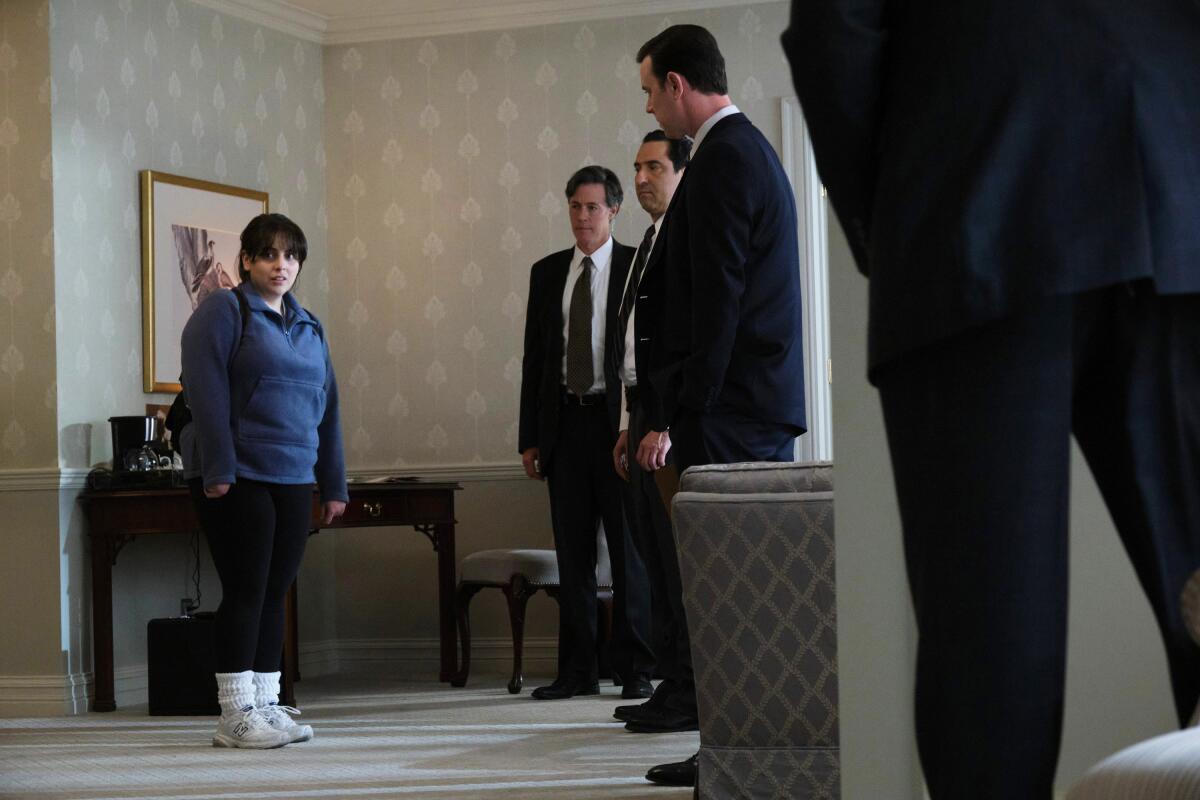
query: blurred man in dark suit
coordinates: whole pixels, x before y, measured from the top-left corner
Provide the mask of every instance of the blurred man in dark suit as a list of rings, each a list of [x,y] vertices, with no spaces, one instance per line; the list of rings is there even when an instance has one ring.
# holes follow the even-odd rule
[[[825,184],[861,271],[870,278],[869,376],[880,390],[903,526],[909,579],[918,625],[916,723],[919,751],[931,798],[1049,800],[1061,731],[1066,647],[1070,435],[1076,435],[1162,630],[1179,722],[1189,719],[1200,692],[1200,653],[1180,620],[1180,589],[1200,561],[1200,131],[1200,5],[1177,0],[1045,2],[1034,0],[980,0],[968,3],[874,0],[797,0],[783,40]]]

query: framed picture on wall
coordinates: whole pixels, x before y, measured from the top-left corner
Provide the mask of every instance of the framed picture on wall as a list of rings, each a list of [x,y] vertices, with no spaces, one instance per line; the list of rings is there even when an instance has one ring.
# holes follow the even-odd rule
[[[140,172],[142,221],[143,388],[145,392],[179,392],[180,338],[184,325],[199,303],[215,290],[234,287],[239,281],[237,263],[240,232],[253,217],[268,211],[268,193],[148,170]]]

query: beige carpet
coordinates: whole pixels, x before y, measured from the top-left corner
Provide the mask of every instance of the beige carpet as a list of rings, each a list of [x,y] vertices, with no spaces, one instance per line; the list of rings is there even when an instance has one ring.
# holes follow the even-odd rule
[[[210,746],[216,718],[147,716],[145,706],[68,718],[0,719],[0,797],[107,800],[161,798],[433,798],[467,800],[576,798],[583,799],[674,800],[691,797],[691,790],[654,786],[644,781],[645,770],[656,763],[679,760],[698,749],[697,733],[642,735],[629,733],[610,716],[620,691],[606,685],[601,696],[546,702],[506,694],[503,678],[484,675],[462,690],[443,685],[331,676],[298,683],[296,695],[304,713],[300,720],[315,726],[315,740],[272,751],[228,750]]]

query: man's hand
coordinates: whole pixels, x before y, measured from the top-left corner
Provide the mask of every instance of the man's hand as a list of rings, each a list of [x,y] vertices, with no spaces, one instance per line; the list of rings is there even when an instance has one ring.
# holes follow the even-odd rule
[[[672,446],[668,432],[649,431],[642,439],[637,452],[637,461],[644,470],[652,472],[665,466],[667,454]]]
[[[204,493],[207,498],[214,499],[222,497],[229,491],[231,484],[225,483],[220,484],[215,484],[212,486],[204,488]]]
[[[613,452],[613,459],[614,467],[618,475],[625,481],[629,481],[628,464],[628,430],[621,430]]]
[[[526,473],[529,478],[537,480],[544,480],[544,476],[541,471],[539,447],[531,447],[522,452],[522,463]]]
[[[345,502],[338,500],[330,500],[323,503],[322,525],[330,525],[333,521],[344,513],[346,506]]]

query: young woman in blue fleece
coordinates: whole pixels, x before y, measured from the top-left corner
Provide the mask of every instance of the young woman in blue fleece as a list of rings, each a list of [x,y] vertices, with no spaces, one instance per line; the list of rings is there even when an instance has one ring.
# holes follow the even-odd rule
[[[296,709],[278,705],[285,595],[298,572],[308,535],[314,478],[319,488],[325,525],[343,513],[348,498],[335,376],[320,323],[290,293],[307,255],[306,239],[300,227],[282,214],[262,214],[251,221],[241,235],[238,288],[214,292],[191,316],[182,333],[182,379],[193,420],[181,433],[181,443],[193,501],[222,585],[223,597],[215,618],[218,697],[222,712],[212,744],[226,747],[271,748],[312,738],[312,728],[293,721]],[[246,302],[246,315],[234,292],[240,292]]]

